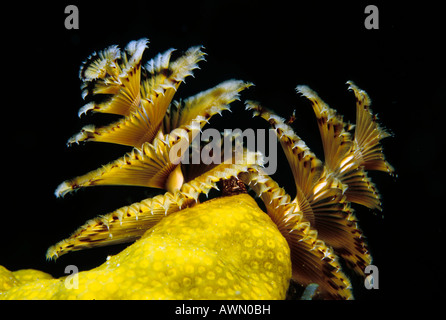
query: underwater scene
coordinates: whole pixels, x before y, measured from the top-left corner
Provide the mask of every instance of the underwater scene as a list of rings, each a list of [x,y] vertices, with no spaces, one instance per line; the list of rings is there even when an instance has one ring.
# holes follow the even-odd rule
[[[332,4],[265,5],[252,1],[172,2],[135,1],[118,8],[110,5],[32,4],[21,19],[28,27],[10,39],[8,51],[15,52],[6,67],[16,84],[10,87],[15,101],[6,111],[12,133],[7,137],[3,166],[11,176],[4,204],[0,256],[0,300],[350,300],[429,299],[443,297],[444,278],[439,260],[440,240],[444,234],[443,217],[431,200],[440,199],[444,188],[429,170],[438,159],[443,136],[437,115],[445,97],[445,81],[434,77],[444,69],[436,35],[442,30],[431,21],[418,30],[407,18],[411,10],[395,5],[354,3]],[[205,309],[188,309],[183,305],[176,314],[199,313]],[[244,307],[242,314],[270,311]]]

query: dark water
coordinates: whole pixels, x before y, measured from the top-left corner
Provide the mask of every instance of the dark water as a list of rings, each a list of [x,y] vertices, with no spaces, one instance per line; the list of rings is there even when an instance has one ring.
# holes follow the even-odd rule
[[[307,84],[348,120],[354,122],[354,95],[347,90],[346,80],[352,80],[371,95],[373,112],[378,113],[382,124],[393,132],[394,136],[383,141],[386,158],[397,169],[398,179],[379,173],[370,174],[382,195],[384,212],[375,214],[361,207],[355,207],[380,275],[380,289],[366,291],[360,279],[352,276],[356,297],[362,299],[428,298],[441,296],[440,289],[446,283],[439,260],[443,251],[438,242],[445,235],[442,201],[444,175],[439,153],[444,145],[443,118],[445,94],[444,65],[440,35],[444,35],[444,29],[435,17],[438,8],[379,4],[379,30],[367,30],[364,26],[366,4],[330,4],[266,5],[256,2],[220,1],[189,3],[165,6],[142,1],[118,6],[79,4],[79,30],[67,30],[64,26],[66,4],[34,4],[14,9],[19,17],[4,40],[3,75],[6,79],[3,104],[4,144],[2,162],[4,181],[0,263],[9,269],[34,268],[62,276],[66,265],[75,264],[82,270],[99,265],[107,255],[119,252],[125,245],[69,254],[56,262],[45,262],[45,250],[51,245],[67,236],[87,220],[148,196],[153,191],[142,188],[100,187],[77,192],[62,199],[56,199],[52,192],[64,180],[84,173],[117,158],[130,149],[124,147],[95,143],[66,148],[66,140],[84,125],[96,121],[93,117],[77,118],[77,111],[83,104],[80,94],[78,72],[81,62],[94,51],[116,43],[122,47],[131,40],[148,37],[151,43],[144,56],[146,60],[171,47],[182,51],[194,45],[204,44],[207,62],[200,63],[200,69],[181,86],[175,98],[184,98],[231,78],[251,81],[256,85],[242,94],[242,99],[254,99],[287,118],[296,109],[295,130],[318,155],[322,157],[318,129],[309,103],[293,91],[297,84]],[[245,128],[265,125],[245,111],[242,103],[233,103],[233,113],[213,119],[211,124],[218,128]],[[282,164],[275,178],[292,193],[293,184],[288,167]]]

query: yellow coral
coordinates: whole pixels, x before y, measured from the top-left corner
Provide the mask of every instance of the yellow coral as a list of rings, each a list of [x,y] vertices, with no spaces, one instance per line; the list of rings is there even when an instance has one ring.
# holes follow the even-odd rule
[[[269,216],[260,209],[252,198],[247,193],[233,196],[217,198],[172,214],[168,216],[146,232],[142,238],[95,269],[77,273],[77,289],[72,275],[64,278],[54,279],[42,272],[34,270],[26,270],[11,272],[4,268],[0,269],[1,288],[0,298],[5,299],[281,299],[285,297],[291,275],[290,251],[287,242]]]
[[[233,136],[223,138],[236,145],[229,154],[217,152],[224,146],[212,138],[212,164],[205,161],[198,162],[188,152],[196,147],[192,143],[211,117],[230,109],[230,104],[241,97],[239,93],[253,84],[238,80],[229,80],[185,100],[174,101],[173,97],[180,84],[197,69],[205,54],[200,47],[192,47],[176,60],[170,61],[172,48],[143,65],[142,56],[148,42],[146,38],[130,42],[122,51],[115,45],[89,57],[80,69],[83,95],[89,102],[79,110],[79,115],[92,112],[109,113],[122,116],[118,121],[103,127],[88,125],[70,139],[67,144],[91,141],[120,144],[134,147],[131,152],[100,168],[61,183],[54,193],[60,197],[80,188],[101,185],[131,185],[164,189],[165,193],[115,210],[88,221],[71,235],[48,249],[46,258],[54,259],[73,251],[133,241],[138,241],[97,268],[59,279],[35,270],[8,271],[0,266],[0,298],[43,299],[221,299],[225,298],[262,299],[284,298],[290,279],[303,286],[309,286],[319,299],[352,299],[351,285],[338,260],[338,255],[347,267],[364,277],[364,269],[373,261],[350,203],[356,203],[375,210],[381,210],[380,196],[366,170],[378,170],[392,174],[394,169],[385,159],[380,141],[389,135],[378,123],[370,108],[371,101],[366,92],[348,82],[356,98],[356,126],[349,125],[312,90],[305,86],[297,86],[297,91],[310,99],[321,135],[325,162],[320,161],[289,124],[284,118],[255,102],[247,100],[246,108],[267,121],[275,132],[289,164],[296,187],[294,199],[262,169],[264,158],[260,152],[249,151]],[[200,194],[208,194],[222,180],[238,192],[248,186],[264,203],[266,213],[246,194],[228,197],[223,187],[225,197],[198,204]]]

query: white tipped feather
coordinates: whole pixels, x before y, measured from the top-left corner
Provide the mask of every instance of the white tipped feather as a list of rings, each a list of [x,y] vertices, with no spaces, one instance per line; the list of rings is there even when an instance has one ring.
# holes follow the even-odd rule
[[[94,109],[95,105],[95,103],[93,102],[91,102],[86,104],[78,110],[78,116],[80,119],[83,114],[87,114],[87,112]]]

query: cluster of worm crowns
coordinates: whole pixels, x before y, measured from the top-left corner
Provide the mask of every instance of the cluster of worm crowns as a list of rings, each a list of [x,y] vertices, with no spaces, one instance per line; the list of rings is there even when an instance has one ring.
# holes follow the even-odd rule
[[[365,170],[375,170],[393,173],[393,168],[385,161],[380,140],[390,135],[377,122],[377,118],[371,113],[369,96],[352,83],[348,83],[356,98],[356,125],[348,124],[313,91],[305,86],[298,86],[296,90],[311,101],[323,141],[324,162],[318,159],[284,119],[255,102],[246,101],[246,109],[267,121],[274,130],[286,156],[295,181],[296,195],[294,199],[270,177],[264,172],[262,154],[245,149],[243,161],[223,161],[219,164],[186,164],[180,161],[169,156],[171,149],[185,150],[212,116],[230,108],[230,103],[239,99],[240,92],[253,84],[237,80],[229,80],[185,100],[171,101],[179,86],[193,71],[204,58],[202,47],[191,47],[172,62],[172,48],[144,64],[140,61],[148,43],[147,38],[131,42],[122,50],[114,45],[90,56],[81,66],[80,75],[84,97],[107,97],[107,99],[93,99],[79,110],[79,115],[90,112],[122,115],[117,122],[101,127],[89,125],[68,140],[68,144],[90,141],[113,143],[133,147],[132,151],[100,168],[60,184],[54,193],[59,197],[82,187],[105,185],[129,185],[163,189],[164,193],[116,210],[88,221],[68,238],[48,248],[47,259],[55,259],[70,251],[134,241],[168,215],[195,205],[200,194],[206,194],[212,189],[218,189],[220,180],[235,179],[242,182],[263,201],[268,214],[290,246],[292,269],[292,279],[302,285],[317,283],[321,291],[329,298],[350,298],[352,289],[350,281],[341,269],[339,259],[343,260],[346,266],[363,277],[365,267],[370,264],[372,259],[350,203],[356,203],[372,209],[381,210],[380,196]]]

